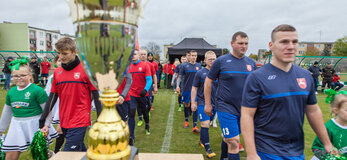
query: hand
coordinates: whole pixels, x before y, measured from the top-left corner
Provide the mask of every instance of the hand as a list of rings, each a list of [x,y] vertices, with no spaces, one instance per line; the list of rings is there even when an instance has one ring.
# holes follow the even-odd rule
[[[144,88],[140,93],[141,98],[142,97],[145,97],[147,93],[147,92]]]
[[[171,86],[173,86],[173,82],[171,82]]]
[[[193,112],[197,110],[197,104],[198,103],[194,102],[192,103],[191,104],[191,109]]]
[[[119,98],[117,102],[117,104],[120,104],[118,105],[123,104],[124,100],[123,96],[119,96]]]
[[[180,92],[180,87],[178,85],[176,88],[177,93],[178,92]]]
[[[44,126],[41,130],[41,132],[43,132],[46,137],[49,133],[49,127],[48,126]]]
[[[153,88],[153,92],[151,93],[155,94],[159,91],[158,90],[157,86],[154,86]]]
[[[206,105],[205,103],[204,111],[208,116],[212,116],[213,112],[212,111],[212,106],[210,105]]]
[[[337,149],[338,148],[336,148],[331,144],[327,145],[325,145],[324,148],[327,153],[330,153],[330,155],[337,155],[335,156],[339,155],[339,153]]]

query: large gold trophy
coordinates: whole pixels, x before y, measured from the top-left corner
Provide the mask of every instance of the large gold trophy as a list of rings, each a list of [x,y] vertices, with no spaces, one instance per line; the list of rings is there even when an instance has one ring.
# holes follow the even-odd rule
[[[117,80],[120,81],[125,73],[126,67],[130,64],[131,50],[136,46],[137,40],[137,23],[141,10],[141,0],[67,0],[73,20],[76,33],[76,40],[78,47],[78,52],[80,59],[82,59],[85,70],[90,79],[97,88],[101,91],[100,100],[104,106],[102,112],[95,123],[89,131],[89,142],[87,154],[87,159],[94,160],[128,160],[131,152],[131,148],[128,144],[129,138],[129,129],[127,124],[122,121],[114,106],[118,100],[119,95],[116,91],[118,84]]]

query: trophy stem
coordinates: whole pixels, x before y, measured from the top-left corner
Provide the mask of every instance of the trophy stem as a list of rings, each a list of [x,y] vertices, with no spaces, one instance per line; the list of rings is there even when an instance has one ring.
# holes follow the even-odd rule
[[[131,148],[128,144],[129,138],[129,129],[127,124],[123,121],[121,119],[115,107],[115,105],[118,99],[119,95],[115,90],[105,89],[100,96],[100,100],[104,106],[103,110],[98,119],[98,120],[92,127],[89,131],[89,137],[90,141],[87,153],[88,160],[128,160],[130,156]]]

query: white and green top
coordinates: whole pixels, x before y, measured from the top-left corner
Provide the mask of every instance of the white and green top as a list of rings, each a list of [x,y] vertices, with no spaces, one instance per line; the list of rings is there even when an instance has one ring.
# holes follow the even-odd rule
[[[335,121],[335,118],[334,118],[330,120],[325,124],[328,133],[331,143],[332,141],[333,146],[336,147],[341,155],[347,156],[347,126],[343,126],[339,124]],[[312,148],[324,150],[324,146],[318,138],[316,137],[312,145]]]
[[[15,117],[29,117],[38,115],[42,113],[42,109],[40,105],[41,104],[45,103],[48,98],[48,97],[44,89],[34,84],[29,84],[28,86],[23,89],[19,89],[17,86],[10,89],[7,95],[5,104],[9,106],[11,106],[14,118]]]

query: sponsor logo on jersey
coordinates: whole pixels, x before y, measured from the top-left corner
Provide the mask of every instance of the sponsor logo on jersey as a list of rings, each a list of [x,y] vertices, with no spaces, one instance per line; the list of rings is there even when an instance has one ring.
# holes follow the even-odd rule
[[[233,60],[228,60],[225,62],[231,62]]]
[[[25,93],[25,99],[30,99],[30,92],[29,91]]]
[[[270,75],[268,78],[268,80],[274,80],[276,77],[276,75]]]
[[[142,71],[142,67],[139,67],[139,71]]]
[[[252,71],[252,66],[250,65],[245,65],[247,66],[247,70],[250,71]]]
[[[60,74],[63,72],[61,71],[59,72],[57,73]]]
[[[300,88],[305,89],[307,86],[306,79],[304,78],[297,78],[297,82]]]
[[[75,72],[74,74],[74,78],[77,79],[81,78],[80,77],[80,72]]]
[[[28,107],[29,105],[29,103],[25,102],[14,102],[10,104],[12,105],[10,106],[17,108],[24,107]]]

